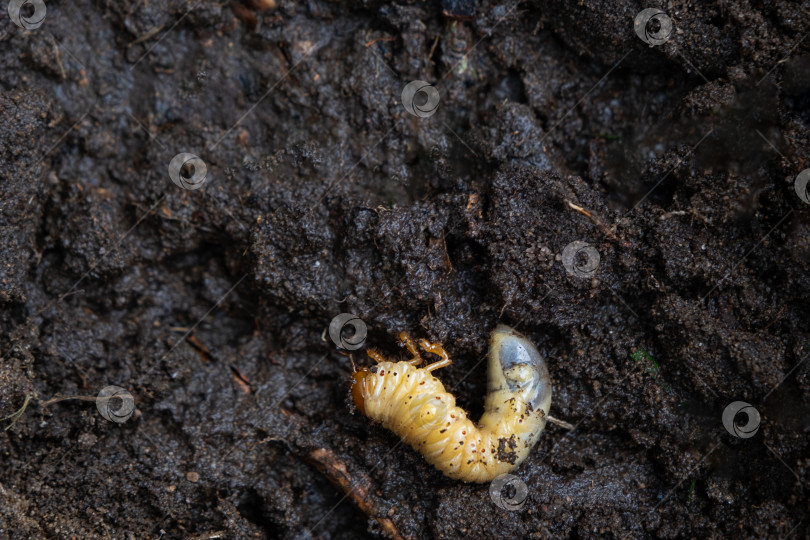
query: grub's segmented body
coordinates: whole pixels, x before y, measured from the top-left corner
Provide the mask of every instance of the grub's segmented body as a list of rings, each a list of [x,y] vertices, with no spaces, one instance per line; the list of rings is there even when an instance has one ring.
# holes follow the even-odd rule
[[[485,482],[514,469],[527,457],[545,426],[551,399],[551,383],[545,363],[539,353],[528,340],[507,326],[501,325],[493,332],[489,356],[488,391],[485,403],[485,412],[478,425],[472,422],[465,411],[455,405],[455,399],[430,372],[451,362],[441,347],[423,340],[419,343],[424,350],[442,356],[443,360],[422,368],[416,367],[422,360],[413,342],[404,333],[399,336],[414,356],[410,361],[390,362],[371,350],[368,354],[377,361],[376,365],[356,372],[353,377],[352,393],[358,409],[367,416],[393,431],[449,477],[469,482]]]

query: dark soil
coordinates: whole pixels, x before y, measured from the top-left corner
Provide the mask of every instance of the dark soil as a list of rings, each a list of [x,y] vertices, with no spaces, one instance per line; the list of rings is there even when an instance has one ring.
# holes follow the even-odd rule
[[[648,4],[627,1],[421,2],[291,0],[236,2],[53,1],[41,28],[24,31],[9,20],[4,3],[0,25],[0,415],[7,430],[0,437],[0,538],[347,538],[396,535],[405,538],[810,538],[810,207],[794,190],[794,180],[810,163],[810,2],[660,2],[675,26],[669,41],[651,48],[634,33],[633,18]],[[455,363],[437,374],[475,417],[483,410],[487,335],[501,321],[528,335],[548,359],[554,390],[551,414],[576,426],[572,432],[551,424],[528,459],[514,472],[529,488],[524,507],[511,512],[494,505],[487,486],[450,481],[394,436],[355,412],[347,401],[351,360],[323,332],[338,313],[355,313],[369,326],[366,344],[395,357],[398,331],[444,343]],[[197,154],[207,164],[208,180],[198,191],[179,188],[168,176],[169,161],[182,152]],[[441,95],[435,115],[417,118],[399,102],[403,87],[412,80],[427,80]],[[107,421],[93,401],[110,384],[131,391],[137,410],[125,423]],[[747,401],[762,415],[758,432],[751,438],[735,437],[722,423],[723,410],[734,401]],[[571,241],[588,242],[601,256],[595,276],[583,278],[565,270],[560,254]],[[352,360],[368,364],[361,349]]]

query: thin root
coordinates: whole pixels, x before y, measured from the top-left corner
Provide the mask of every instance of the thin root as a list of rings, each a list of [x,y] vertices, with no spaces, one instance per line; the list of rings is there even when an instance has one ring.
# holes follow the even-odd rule
[[[5,417],[3,417],[0,421],[13,420],[8,426],[3,429],[6,431],[15,425],[18,420],[24,413],[31,399],[32,395],[29,392],[26,396],[23,404],[21,408],[15,412]]]

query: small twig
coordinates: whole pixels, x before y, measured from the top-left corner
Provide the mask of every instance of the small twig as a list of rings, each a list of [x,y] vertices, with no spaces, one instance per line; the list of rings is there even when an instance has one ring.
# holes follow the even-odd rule
[[[186,339],[186,341],[200,356],[204,362],[215,362],[213,355],[209,348],[203,343],[194,335],[189,335]]]
[[[547,421],[559,426],[570,431],[576,427],[569,423],[549,415],[547,415]]]
[[[769,323],[763,328],[763,332],[767,330],[773,323],[777,321],[784,310],[786,306],[782,306],[777,314],[770,323]]]
[[[439,36],[437,35],[426,59],[426,63],[430,63],[432,57],[438,44],[439,38]]]
[[[575,204],[567,200],[566,201],[570,208],[571,208],[582,213],[588,217],[593,220],[594,218],[593,214],[591,213],[587,210],[582,207]]]
[[[383,512],[379,509],[370,493],[371,489],[369,480],[364,477],[353,479],[342,461],[330,450],[323,448],[319,448],[309,452],[305,458],[311,463],[335,485],[351,497],[359,509],[377,521],[386,533],[396,540],[404,540],[391,520],[384,516]]]
[[[145,41],[149,39],[158,33],[163,29],[165,25],[161,25],[151,29],[144,34],[137,38],[133,41],[126,45],[126,47],[130,47],[137,44]]]
[[[232,373],[233,379],[242,391],[248,395],[252,395],[253,391],[251,387],[251,381],[235,364],[231,363],[229,367]]]
[[[366,43],[364,47],[368,47],[380,41],[386,41],[386,42],[390,41],[394,41],[397,39],[392,37],[390,38],[384,37],[380,37]]]
[[[673,216],[678,216],[685,215],[688,213],[685,211],[671,211],[661,215],[657,218],[659,221],[663,221]]]
[[[570,208],[581,213],[586,216],[595,224],[602,229],[603,233],[610,238],[620,243],[625,247],[628,247],[631,243],[618,237],[615,233],[616,225],[612,227],[608,227],[600,217],[585,208],[578,205],[566,199],[565,201]]]

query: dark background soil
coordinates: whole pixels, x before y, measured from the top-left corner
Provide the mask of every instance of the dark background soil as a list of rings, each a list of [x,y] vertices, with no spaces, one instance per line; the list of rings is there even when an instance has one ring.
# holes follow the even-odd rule
[[[478,2],[471,20],[449,17],[438,2],[279,1],[273,10],[236,2],[49,1],[43,27],[25,32],[9,21],[4,1],[0,23],[0,418],[30,404],[0,440],[0,538],[355,538],[368,536],[506,538],[809,538],[810,440],[810,207],[795,194],[793,180],[810,162],[810,1],[654,2],[673,19],[675,31],[667,43],[650,48],[632,30],[641,2],[574,1]],[[456,362],[438,375],[475,417],[483,410],[487,335],[500,320],[527,334],[547,357],[554,384],[552,414],[577,426],[571,433],[552,425],[517,474],[529,489],[526,505],[513,513],[493,504],[487,487],[447,480],[393,435],[352,411],[346,400],[351,361],[322,333],[339,312],[357,313],[369,327],[368,344],[396,356],[395,334],[402,330],[443,343]],[[193,152],[207,163],[209,180],[202,189],[187,192],[170,182],[167,165],[180,152]],[[131,391],[138,411],[124,424],[105,421],[91,400],[108,384]],[[416,118],[399,103],[402,87],[416,78],[433,83],[442,98],[435,116]],[[729,435],[721,423],[722,410],[736,399],[751,403],[761,414],[760,430],[748,440]],[[576,239],[596,247],[601,261],[593,280],[567,274],[559,254]],[[448,11],[463,13],[462,1],[445,3]]]

